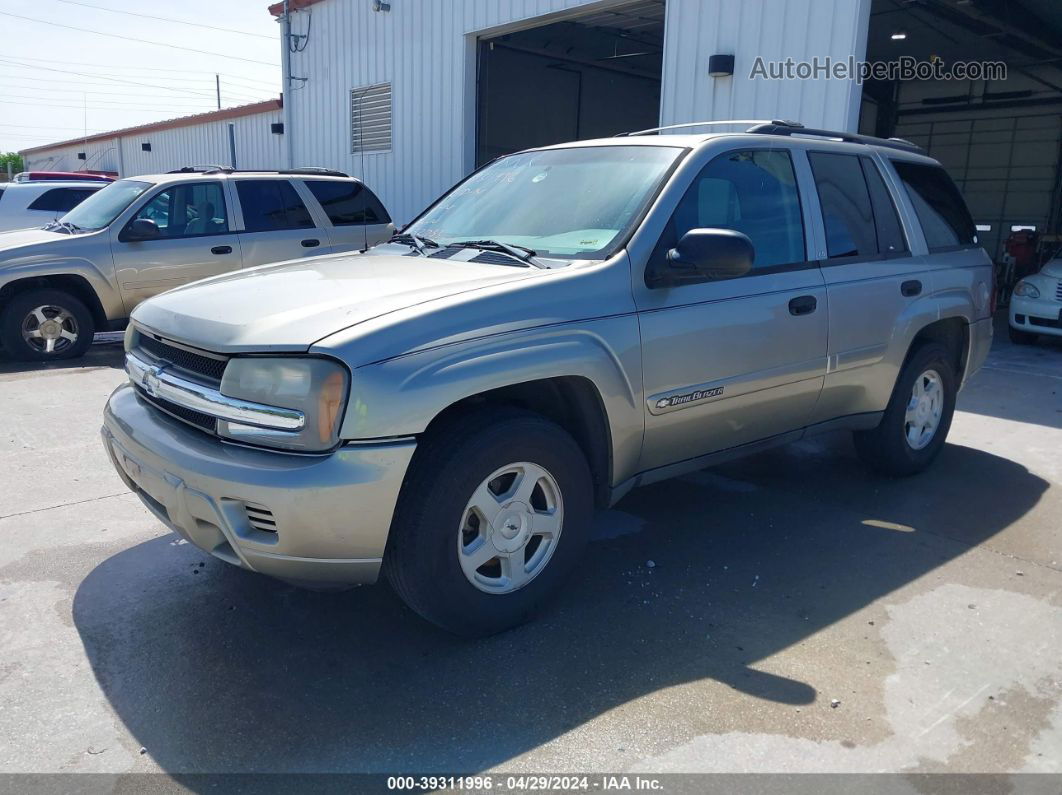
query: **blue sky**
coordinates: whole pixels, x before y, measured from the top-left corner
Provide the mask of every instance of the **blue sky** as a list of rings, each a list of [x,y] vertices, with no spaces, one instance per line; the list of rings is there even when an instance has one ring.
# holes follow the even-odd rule
[[[216,109],[215,72],[221,75],[222,107],[229,107],[278,96],[280,88],[280,51],[278,25],[267,10],[268,0],[186,0],[178,4],[150,4],[125,0],[0,0],[0,151],[11,151],[88,134]],[[183,20],[189,25],[132,14]]]

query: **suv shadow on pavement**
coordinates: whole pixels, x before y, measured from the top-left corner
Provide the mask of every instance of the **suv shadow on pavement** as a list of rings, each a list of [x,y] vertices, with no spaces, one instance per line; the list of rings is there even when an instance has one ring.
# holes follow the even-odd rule
[[[601,532],[560,597],[534,622],[483,641],[463,641],[430,627],[382,586],[337,593],[311,593],[235,569],[168,535],[120,552],[86,576],[74,598],[73,618],[100,686],[131,735],[169,773],[327,771],[364,772],[471,771],[499,765],[649,692],[708,678],[727,684],[751,711],[759,700],[800,706],[832,698],[807,682],[758,670],[756,664],[859,610],[884,622],[884,611],[872,603],[997,535],[1031,509],[1049,485],[1016,463],[970,448],[948,444],[935,468],[913,479],[883,481],[857,466],[846,437],[828,436],[636,491],[598,519]],[[719,709],[703,691],[684,691],[707,722]],[[873,638],[843,654],[881,656]]]
[[[13,359],[0,347],[0,374],[77,369],[85,369],[99,367],[124,368],[123,332],[106,332],[95,335],[95,341],[82,357],[49,361],[25,361]]]

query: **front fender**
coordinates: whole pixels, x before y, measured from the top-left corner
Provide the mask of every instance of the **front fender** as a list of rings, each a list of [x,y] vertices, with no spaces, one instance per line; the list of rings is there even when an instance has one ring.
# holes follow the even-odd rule
[[[107,318],[111,321],[125,316],[124,303],[113,279],[110,250],[106,252],[106,269],[89,259],[75,256],[56,257],[45,254],[30,254],[0,261],[0,290],[23,279],[41,279],[49,277],[75,277],[84,280],[96,294]]]
[[[507,333],[408,354],[356,369],[340,435],[345,439],[366,439],[417,435],[424,432],[433,419],[448,407],[464,399],[498,388],[544,379],[568,376],[585,377],[596,387],[604,407],[612,441],[613,481],[620,482],[635,474],[644,425],[641,403],[640,347],[637,320],[633,314]]]

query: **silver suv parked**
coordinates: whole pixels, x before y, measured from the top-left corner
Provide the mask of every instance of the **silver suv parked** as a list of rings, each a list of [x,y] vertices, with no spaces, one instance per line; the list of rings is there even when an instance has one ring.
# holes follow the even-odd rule
[[[490,633],[520,622],[560,584],[587,544],[593,510],[614,503],[632,488],[829,429],[852,429],[862,458],[882,473],[907,476],[928,466],[944,445],[959,388],[984,361],[991,339],[991,265],[958,192],[939,164],[908,143],[800,128],[790,123],[761,123],[739,134],[641,134],[545,147],[500,158],[458,184],[390,242],[367,252],[263,267],[173,290],[138,306],[126,340],[129,383],[114,392],[106,409],[103,439],[119,473],[159,519],[193,544],[237,566],[317,588],[374,582],[382,569],[407,604],[434,623],[462,634]]]
[[[311,168],[286,172],[237,172],[219,167],[203,167],[120,180],[104,186],[57,220],[43,227],[0,233],[0,342],[11,357],[33,360],[63,359],[83,355],[96,331],[122,327],[133,308],[142,300],[182,284],[252,266],[299,257],[363,249],[390,238],[395,228],[382,204],[364,184],[339,172]]]

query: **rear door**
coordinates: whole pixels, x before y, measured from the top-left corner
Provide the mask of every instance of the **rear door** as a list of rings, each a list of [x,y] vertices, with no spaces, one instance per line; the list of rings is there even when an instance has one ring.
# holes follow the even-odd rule
[[[656,267],[683,234],[693,228],[728,228],[747,234],[756,250],[753,268],[745,277],[662,288],[649,288],[638,273],[634,285],[642,338],[644,396],[646,401],[645,432],[641,470],[648,470],[800,429],[810,420],[825,374],[827,315],[825,288],[818,265],[807,257],[805,227],[807,222],[797,181],[797,170],[790,150],[767,145],[745,147],[716,155],[702,168],[682,197],[650,258],[649,267]]]
[[[331,246],[328,230],[315,220],[302,197],[289,180],[276,178],[261,178],[249,179],[240,178],[232,180],[241,213],[242,222],[239,233],[244,267],[251,267],[268,263],[329,253]]]
[[[128,311],[148,297],[183,284],[238,269],[242,263],[239,238],[232,228],[231,216],[222,181],[214,180],[202,182],[181,182],[164,187],[151,195],[125,224],[112,230],[111,246],[118,283]],[[159,237],[147,240],[128,240],[125,232],[136,219],[152,220],[159,229]]]
[[[813,422],[821,422],[845,416],[881,411],[889,398],[903,358],[895,354],[895,338],[907,319],[917,314],[932,291],[931,274],[925,257],[914,255],[878,160],[867,152],[814,151],[807,151],[825,235],[825,257],[821,263],[829,300],[829,370]]]
[[[364,250],[389,239],[394,231],[390,216],[378,198],[361,182],[355,180],[331,179],[308,179],[303,182],[330,222],[329,234],[334,251]]]

